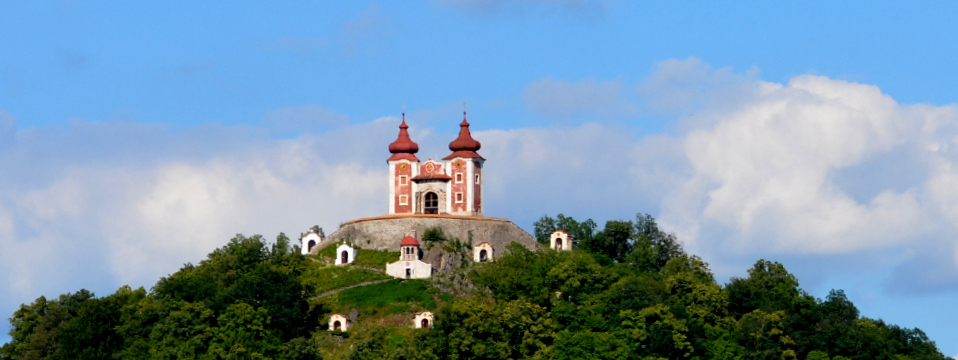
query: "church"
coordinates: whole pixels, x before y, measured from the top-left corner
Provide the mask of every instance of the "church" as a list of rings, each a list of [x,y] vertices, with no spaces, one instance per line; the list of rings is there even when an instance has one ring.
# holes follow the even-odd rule
[[[477,262],[494,261],[495,257],[507,251],[506,247],[513,241],[534,251],[540,246],[531,235],[507,219],[485,216],[483,206],[483,171],[486,159],[479,154],[481,143],[473,138],[465,111],[459,126],[458,136],[449,143],[449,154],[440,160],[427,159],[423,161],[418,158],[419,146],[409,135],[409,126],[403,113],[396,140],[388,145],[389,156],[386,160],[388,171],[388,206],[386,214],[347,221],[327,237],[315,228],[301,236],[302,253],[315,253],[327,246],[341,246],[345,244],[371,250],[401,251],[399,262],[387,265],[387,273],[396,277],[411,278],[426,278],[435,273],[452,269],[448,256],[438,248],[427,250],[420,249],[418,241],[427,229],[439,227],[450,238],[454,237],[471,244],[473,254],[469,258]],[[355,253],[343,247],[342,261],[337,257],[337,264],[348,264]]]
[[[482,216],[481,172],[485,159],[478,154],[481,144],[472,138],[464,112],[458,137],[448,145],[452,153],[439,161],[430,159],[422,162],[415,155],[419,149],[418,145],[410,139],[404,115],[397,140],[390,144],[388,148],[392,155],[388,160],[390,185],[389,214],[443,214],[477,216]]]

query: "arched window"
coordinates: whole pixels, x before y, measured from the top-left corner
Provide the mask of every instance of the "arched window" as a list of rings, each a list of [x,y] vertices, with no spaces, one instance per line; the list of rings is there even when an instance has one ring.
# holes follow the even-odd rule
[[[487,252],[485,249],[482,249],[479,254],[480,263],[481,262],[486,262],[488,261]]]
[[[429,192],[425,194],[424,201],[424,214],[438,214],[438,207],[439,203],[437,194],[433,192]]]
[[[555,246],[556,250],[562,250],[562,239],[560,238],[556,238],[556,244]]]
[[[348,256],[348,252],[344,250],[341,254],[341,264],[347,264],[349,261]]]
[[[421,328],[428,328],[429,324],[429,320],[424,318],[424,319],[421,320]]]
[[[316,244],[314,240],[309,240],[308,244],[307,245],[307,251],[309,252],[315,245]]]
[[[339,321],[335,321],[334,324],[334,331],[338,331],[341,330],[341,322]]]

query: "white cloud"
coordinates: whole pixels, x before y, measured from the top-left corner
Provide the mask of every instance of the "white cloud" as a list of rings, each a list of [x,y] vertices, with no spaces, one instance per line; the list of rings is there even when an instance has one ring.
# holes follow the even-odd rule
[[[148,124],[72,121],[68,126],[20,131],[9,148],[0,153],[0,161],[5,167],[5,176],[0,179],[0,269],[0,308],[11,314],[17,303],[30,301],[41,294],[51,296],[84,288],[110,293],[121,284],[150,287],[160,276],[176,271],[184,262],[196,262],[237,233],[262,234],[270,239],[283,231],[295,239],[299,232],[317,224],[333,230],[340,221],[383,213],[385,168],[380,163],[388,154],[385,148],[395,135],[398,119],[386,118],[360,125],[345,125],[319,135],[303,135],[293,139],[270,139],[263,130],[212,126],[181,132]]]
[[[668,62],[643,85],[657,88],[678,87],[670,92],[678,95],[663,100],[663,108],[689,109],[693,114],[684,119],[686,131],[676,136],[691,169],[683,180],[672,187],[662,204],[660,220],[679,233],[693,251],[706,254],[706,258],[753,258],[765,256],[813,259],[827,254],[845,257],[875,256],[872,268],[896,268],[907,277],[930,276],[910,271],[909,262],[924,262],[923,269],[935,274],[935,280],[927,282],[924,291],[958,286],[958,274],[953,260],[929,261],[929,253],[953,254],[958,230],[951,211],[958,208],[958,184],[953,176],[957,158],[951,150],[957,144],[954,129],[958,124],[958,106],[901,105],[875,87],[812,75],[797,76],[787,84],[768,83],[722,69],[712,72],[695,59]],[[910,254],[892,261],[877,255],[886,250]],[[660,95],[649,98],[653,105]],[[683,79],[674,82],[660,79]],[[892,280],[891,287],[901,286]]]

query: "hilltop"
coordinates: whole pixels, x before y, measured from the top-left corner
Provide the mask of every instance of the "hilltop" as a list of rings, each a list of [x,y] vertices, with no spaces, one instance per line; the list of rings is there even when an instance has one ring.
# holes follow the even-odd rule
[[[560,215],[556,218],[544,217],[535,223],[537,241],[544,242],[554,229],[564,229],[574,236],[573,251],[535,250],[514,243],[503,256],[487,263],[473,263],[469,241],[446,236],[439,228],[423,234],[423,243],[459,259],[453,270],[425,279],[392,279],[383,272],[384,265],[400,257],[398,252],[358,248],[354,263],[336,267],[332,247],[305,256],[281,233],[271,245],[260,236],[237,236],[196,265],[189,264],[159,281],[150,290],[122,287],[113,294],[99,297],[83,289],[51,300],[41,297],[12,314],[12,341],[1,348],[0,359],[260,359],[498,359],[517,358],[558,359],[946,359],[921,330],[903,328],[861,315],[841,290],[834,290],[824,299],[816,299],[800,289],[798,280],[776,261],[758,260],[745,276],[719,285],[703,259],[684,252],[675,236],[660,231],[652,218],[644,214],[631,221],[608,221],[600,231],[592,220],[581,222]],[[351,325],[347,331],[329,331],[331,314],[348,314]],[[435,319],[427,328],[413,328],[413,315],[429,311]]]

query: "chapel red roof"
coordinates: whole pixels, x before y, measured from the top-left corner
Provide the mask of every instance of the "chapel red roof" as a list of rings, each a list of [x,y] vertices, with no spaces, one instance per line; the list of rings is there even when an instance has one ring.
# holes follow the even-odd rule
[[[400,245],[401,246],[420,246],[420,244],[416,239],[411,236],[406,236],[402,241]]]
[[[482,157],[475,152],[480,149],[481,145],[479,142],[472,138],[469,128],[469,124],[465,118],[466,113],[464,111],[464,118],[460,126],[460,132],[458,137],[449,144],[449,149],[454,152],[450,155],[444,158],[444,161],[458,157],[467,158],[478,158],[482,159]]]
[[[390,144],[388,148],[393,155],[387,160],[390,161],[404,159],[412,161],[418,161],[414,154],[419,150],[418,144],[411,140],[407,131],[408,127],[405,122],[403,113],[403,118],[397,140]]]

